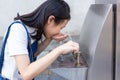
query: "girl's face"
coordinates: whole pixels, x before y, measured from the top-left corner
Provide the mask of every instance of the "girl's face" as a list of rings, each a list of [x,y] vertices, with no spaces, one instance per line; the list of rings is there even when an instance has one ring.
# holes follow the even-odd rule
[[[51,38],[56,35],[60,33],[63,28],[65,27],[68,22],[68,20],[65,20],[61,22],[58,24],[57,25],[54,21],[54,16],[49,20],[48,18],[48,21],[45,26],[44,31],[46,38]]]

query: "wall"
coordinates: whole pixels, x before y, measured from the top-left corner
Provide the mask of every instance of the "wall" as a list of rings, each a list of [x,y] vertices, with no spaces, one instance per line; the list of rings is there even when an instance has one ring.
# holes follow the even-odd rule
[[[95,0],[95,3],[98,4],[110,4],[117,3],[118,0]]]
[[[21,14],[28,13],[32,11],[44,1],[46,0],[1,0],[0,3],[0,15],[1,13],[0,18],[0,36],[3,36],[5,32],[6,29],[13,19],[15,16],[16,18],[16,16],[18,12]],[[85,16],[89,6],[92,3],[94,3],[94,0],[73,0],[75,1],[71,0],[64,0],[67,1],[71,8],[71,12],[72,18],[68,25],[67,25],[68,27],[63,30],[65,32],[69,32],[71,34],[79,34],[80,31],[82,26],[81,26],[83,22]]]

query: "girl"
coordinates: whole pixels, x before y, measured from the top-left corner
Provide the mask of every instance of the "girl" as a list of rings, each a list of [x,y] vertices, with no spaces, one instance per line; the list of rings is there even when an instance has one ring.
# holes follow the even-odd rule
[[[53,39],[60,41],[66,38],[68,35],[61,33],[61,29],[63,29],[70,19],[70,9],[68,5],[65,1],[61,0],[47,0],[34,11],[31,13],[23,15],[19,15],[19,13],[17,17],[15,17],[15,21],[20,21],[17,23],[15,23],[11,25],[10,33],[9,34],[6,44],[4,54],[4,60],[2,69],[1,74],[2,76],[7,78],[11,80],[31,80],[33,79],[41,73],[52,63],[61,55],[69,53],[73,51],[75,52],[73,53],[78,53],[79,51],[79,44],[75,42],[71,41],[68,41],[68,42],[57,47],[43,57],[33,62],[30,61],[28,46],[28,40],[27,30],[31,38],[31,44],[32,44],[39,41],[37,51],[33,56],[34,57],[35,57],[45,49]],[[45,36],[45,40],[43,42],[42,39],[43,34]],[[24,26],[26,27],[26,31],[25,28],[24,27],[22,27]]]

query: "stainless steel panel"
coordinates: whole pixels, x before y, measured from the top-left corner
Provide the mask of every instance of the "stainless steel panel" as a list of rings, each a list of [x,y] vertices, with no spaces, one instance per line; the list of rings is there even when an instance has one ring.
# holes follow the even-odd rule
[[[88,62],[89,67],[88,69],[88,73],[87,80],[112,80],[111,75],[112,77],[112,9],[112,5],[108,4],[110,5],[98,4],[92,4],[87,14],[85,21],[83,25],[83,27],[81,31],[80,38],[81,52],[89,56],[86,58]]]
[[[54,62],[50,67],[50,71],[52,71],[54,73],[59,74],[57,75],[64,77],[62,78],[66,78],[62,80],[86,80],[87,68],[88,70],[87,66],[86,61],[83,60],[82,55],[79,60],[80,60],[80,66],[78,67],[75,66],[76,62],[75,58],[74,57],[72,53],[66,55],[62,55],[55,61]],[[75,40],[78,39],[79,36],[74,37],[76,36],[73,37],[72,35],[73,41],[77,41]],[[74,60],[72,59],[74,58]]]
[[[65,67],[67,66],[62,66],[62,68],[59,64],[61,63],[55,61],[55,63],[54,63],[50,66],[49,67],[47,72],[46,74],[46,70],[41,76],[41,74],[35,79],[37,80],[41,79],[48,80],[86,80],[87,67],[85,66],[84,68],[83,66],[78,68],[72,66],[68,68]],[[54,48],[50,48],[54,46],[55,47],[57,45],[61,45],[57,43],[59,42],[55,43],[57,42],[53,42],[51,46],[48,46],[50,50]],[[39,58],[43,56],[47,53],[48,53],[48,51],[44,51],[46,52],[43,52],[41,56],[39,56]],[[76,41],[76,38],[78,41],[78,36],[74,37],[76,36],[73,37],[72,35],[73,41]],[[66,56],[66,59],[64,58],[66,60],[70,58],[66,55],[63,56]],[[65,63],[70,66],[66,61]],[[73,61],[72,62],[73,64]]]
[[[116,80],[120,80],[120,4],[118,4],[118,8],[117,19],[117,26],[118,24],[117,29],[117,46],[116,49],[117,47],[116,51],[117,49],[116,54]]]
[[[87,69],[88,68],[58,68],[56,69],[51,69],[53,72],[58,74],[58,75],[63,77],[64,78],[66,79],[64,80],[86,80],[86,75],[87,71],[86,73]]]

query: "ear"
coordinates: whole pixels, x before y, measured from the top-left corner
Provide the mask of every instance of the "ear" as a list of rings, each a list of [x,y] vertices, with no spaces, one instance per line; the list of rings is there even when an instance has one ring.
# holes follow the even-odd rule
[[[55,18],[56,17],[52,15],[50,16],[49,17],[47,23],[49,24],[53,22],[54,22]]]

